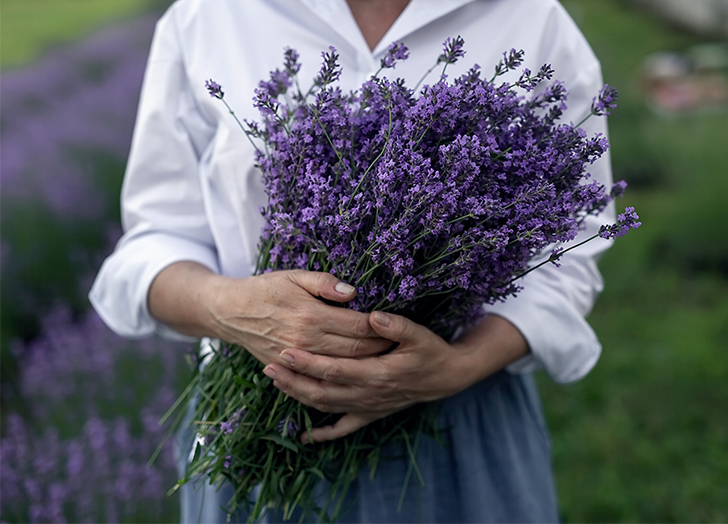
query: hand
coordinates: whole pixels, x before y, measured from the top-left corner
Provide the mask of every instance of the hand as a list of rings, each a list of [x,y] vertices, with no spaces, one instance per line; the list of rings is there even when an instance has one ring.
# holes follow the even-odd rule
[[[342,282],[331,274],[297,270],[272,272],[244,280],[228,281],[218,288],[218,293],[209,309],[219,338],[243,346],[265,364],[277,360],[282,350],[289,348],[304,350],[314,354],[353,358],[377,354],[391,346],[391,342],[380,337],[369,324],[369,315],[344,308],[328,305],[322,301],[318,297],[341,303],[354,299],[356,292],[353,287]]]
[[[243,346],[265,364],[277,360],[281,351],[287,348],[303,349],[312,353],[342,357],[359,357],[379,353],[391,346],[391,342],[379,337],[369,324],[369,315],[324,303],[319,297],[335,302],[343,303],[355,298],[356,290],[330,274],[304,271],[280,271],[243,279],[234,279],[216,275],[202,265],[192,262],[178,262],[163,269],[153,281],[148,298],[149,310],[155,318],[182,333],[198,337],[208,336]]]
[[[289,349],[282,352],[278,363],[267,365],[263,372],[274,380],[274,385],[300,402],[324,412],[346,413],[335,425],[315,429],[302,435],[303,442],[332,440],[356,431],[370,423],[414,404],[445,398],[465,389],[525,355],[529,350],[527,342],[518,329],[505,319],[496,315],[489,315],[454,344],[449,344],[428,329],[403,317],[374,311],[370,316],[371,325],[379,335],[399,343],[395,349],[387,354],[356,360],[315,355],[305,351]]]
[[[335,439],[350,433],[376,420],[415,404],[448,397],[470,385],[470,374],[461,369],[465,352],[457,349],[426,328],[403,317],[375,311],[370,317],[371,325],[381,336],[400,343],[393,351],[385,355],[357,360],[322,356],[295,349],[287,349],[281,353],[280,363],[268,365],[263,372],[274,380],[274,385],[287,394],[305,404],[324,412],[347,413],[335,425],[314,429],[310,437],[315,441]],[[303,440],[307,442],[309,435],[303,434]]]

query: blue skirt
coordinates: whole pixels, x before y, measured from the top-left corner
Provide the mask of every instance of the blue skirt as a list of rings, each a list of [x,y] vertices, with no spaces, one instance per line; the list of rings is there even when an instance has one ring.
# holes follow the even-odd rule
[[[417,463],[424,481],[424,487],[412,474],[399,511],[400,499],[408,468],[408,460],[403,450],[387,449],[387,455],[401,458],[380,460],[374,479],[369,479],[369,469],[362,470],[344,505],[348,509],[339,522],[364,523],[416,523],[557,522],[559,518],[550,455],[550,442],[532,374],[513,374],[502,371],[443,402],[440,414],[441,427],[447,428],[439,443],[430,438],[421,439],[417,454]],[[225,523],[228,517],[222,508],[232,494],[230,487],[215,488],[204,482],[184,485],[181,492],[181,522],[186,523]],[[177,436],[178,466],[182,472],[195,436],[190,428],[183,428]],[[281,514],[269,512],[260,522],[281,522]],[[235,513],[233,520],[245,522],[247,515]],[[292,517],[291,522],[298,522],[301,515]]]

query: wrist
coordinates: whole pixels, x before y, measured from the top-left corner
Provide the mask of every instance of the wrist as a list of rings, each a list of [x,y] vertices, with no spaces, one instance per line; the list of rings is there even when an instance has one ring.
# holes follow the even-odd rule
[[[219,338],[214,317],[221,290],[224,289],[224,282],[230,279],[217,275],[206,267],[195,262],[181,261],[164,268],[154,279],[148,293],[148,306],[150,314],[158,321],[183,334],[195,337],[210,337]]]
[[[490,314],[457,341],[453,345],[458,356],[455,360],[455,364],[466,388],[503,369],[517,360],[528,354],[530,350],[526,339],[516,327],[504,318],[496,315]]]

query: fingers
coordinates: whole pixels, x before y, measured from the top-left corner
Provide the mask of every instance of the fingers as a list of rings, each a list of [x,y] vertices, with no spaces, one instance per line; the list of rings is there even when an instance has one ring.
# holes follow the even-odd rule
[[[324,383],[317,379],[293,372],[279,365],[270,364],[263,369],[265,375],[273,379],[273,385],[291,397],[306,405],[327,413],[344,413],[354,408],[361,402],[359,390],[353,386],[330,383]]]
[[[284,366],[296,373],[301,374],[320,380],[337,384],[359,386],[381,382],[385,376],[384,364],[378,359],[369,359],[355,360],[344,358],[333,358],[293,349],[287,349],[280,354],[281,362]]]
[[[354,414],[350,413],[345,415],[333,425],[313,429],[310,434],[305,431],[301,437],[301,441],[305,444],[312,442],[320,442],[332,440],[343,437],[356,431],[367,425],[379,417],[360,414]]]
[[[404,317],[380,311],[375,311],[369,315],[370,324],[374,331],[383,338],[396,342],[403,343],[415,341],[424,334],[422,331],[427,329],[411,321]]]
[[[324,272],[315,272],[299,270],[286,272],[291,280],[312,295],[337,302],[346,302],[352,300],[356,295],[356,289],[352,286],[341,281],[332,274]]]
[[[359,312],[344,308],[328,306],[320,303],[320,307],[311,308],[310,315],[311,324],[317,323],[324,332],[354,338],[380,338],[376,331],[373,329],[370,323],[369,314]]]

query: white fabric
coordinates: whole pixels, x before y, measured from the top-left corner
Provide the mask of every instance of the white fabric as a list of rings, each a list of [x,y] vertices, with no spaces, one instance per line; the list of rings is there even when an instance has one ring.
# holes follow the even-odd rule
[[[137,337],[169,332],[149,315],[146,298],[151,281],[166,265],[183,260],[197,261],[218,273],[232,277],[248,277],[254,269],[257,241],[263,222],[258,210],[266,201],[250,144],[222,103],[207,94],[204,80],[213,79],[223,86],[225,97],[240,118],[257,119],[251,100],[258,81],[267,77],[270,70],[282,67],[283,49],[289,45],[301,54],[300,84],[307,87],[319,68],[321,52],[333,44],[341,55],[343,89],[355,89],[379,67],[379,60],[392,40],[403,40],[412,55],[391,73],[405,78],[412,87],[440,53],[445,38],[460,35],[465,39],[467,55],[447,70],[451,78],[478,62],[488,75],[505,50],[525,49],[525,66],[535,71],[544,63],[551,63],[570,93],[566,121],[579,122],[588,110],[601,85],[600,66],[580,32],[556,0],[413,0],[371,53],[344,0],[178,0],[159,21],[151,49],[122,196],[122,220],[125,233],[113,253],[103,264],[90,295],[93,305],[110,327],[123,336]],[[525,278],[521,294],[486,309],[509,319],[527,337],[532,353],[508,368],[517,373],[544,366],[555,381],[566,382],[582,378],[597,361],[601,346],[584,318],[603,284],[594,259],[610,244],[600,238],[563,258],[563,268],[543,267]],[[591,166],[591,174],[602,183],[611,184],[609,161],[606,157]],[[590,133],[606,133],[606,120],[592,117],[584,127]],[[591,220],[584,235],[596,231],[601,221]],[[614,219],[611,207],[601,218],[605,222]]]

